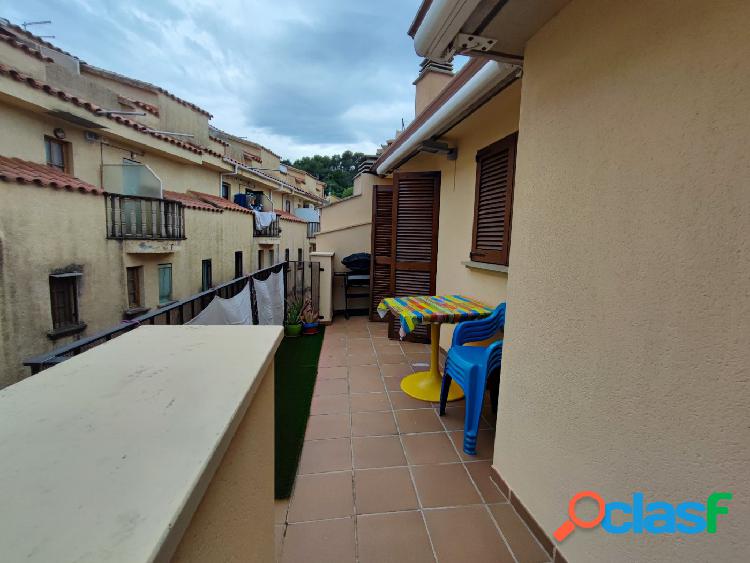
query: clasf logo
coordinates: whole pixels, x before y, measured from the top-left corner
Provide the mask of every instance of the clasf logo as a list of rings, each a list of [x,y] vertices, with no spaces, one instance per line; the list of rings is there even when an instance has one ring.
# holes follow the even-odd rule
[[[676,505],[660,501],[645,503],[643,493],[637,492],[632,495],[631,502],[605,502],[599,494],[593,491],[582,491],[573,496],[569,502],[568,511],[569,520],[563,523],[553,534],[557,542],[561,542],[577,528],[590,529],[600,525],[604,530],[612,534],[636,533],[665,534],[677,533],[694,534],[705,532],[713,534],[717,529],[717,518],[719,514],[728,514],[729,508],[718,503],[723,500],[732,500],[732,492],[715,492],[710,495],[705,503],[690,501],[683,502]],[[591,499],[598,505],[597,516],[590,520],[583,520],[576,515],[576,504],[583,499]],[[612,517],[619,512],[621,523],[615,524]]]

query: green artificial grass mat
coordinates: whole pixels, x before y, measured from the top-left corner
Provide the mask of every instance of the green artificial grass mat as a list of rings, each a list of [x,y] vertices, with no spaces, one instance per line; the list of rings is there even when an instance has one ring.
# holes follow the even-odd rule
[[[321,326],[319,334],[292,338],[284,338],[275,355],[275,499],[289,498],[294,483],[304,438],[318,367],[318,362],[325,329]]]

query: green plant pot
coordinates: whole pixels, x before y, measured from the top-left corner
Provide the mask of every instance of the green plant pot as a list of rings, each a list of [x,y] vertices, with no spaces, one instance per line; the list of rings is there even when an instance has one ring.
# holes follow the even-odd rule
[[[300,336],[302,329],[302,324],[300,323],[298,324],[289,324],[285,325],[285,333],[287,337],[296,337]]]

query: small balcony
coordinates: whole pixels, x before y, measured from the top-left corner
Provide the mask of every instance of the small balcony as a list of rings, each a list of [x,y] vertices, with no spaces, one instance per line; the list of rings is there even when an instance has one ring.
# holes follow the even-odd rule
[[[106,203],[107,237],[113,239],[155,240],[166,241],[181,240],[185,238],[184,209],[181,203],[156,198],[107,194]]]
[[[257,238],[278,238],[281,232],[279,220],[278,216],[266,227],[262,228],[258,228],[257,225],[254,228],[254,236]]]
[[[307,238],[315,238],[317,234],[320,230],[320,222],[308,222],[307,225]]]

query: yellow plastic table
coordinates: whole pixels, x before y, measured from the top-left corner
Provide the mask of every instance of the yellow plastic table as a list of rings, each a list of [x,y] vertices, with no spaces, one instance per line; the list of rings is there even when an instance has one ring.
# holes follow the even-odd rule
[[[473,299],[459,295],[446,295],[442,296],[413,296],[384,299],[378,306],[377,310],[382,319],[389,310],[400,319],[400,335],[402,339],[421,324],[431,324],[431,361],[429,370],[414,373],[401,380],[401,390],[416,399],[433,402],[439,402],[442,379],[439,369],[439,346],[440,324],[447,322],[452,323],[482,318],[490,315],[493,309]],[[461,388],[453,382],[449,391],[448,402],[464,397]]]

